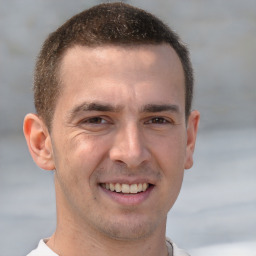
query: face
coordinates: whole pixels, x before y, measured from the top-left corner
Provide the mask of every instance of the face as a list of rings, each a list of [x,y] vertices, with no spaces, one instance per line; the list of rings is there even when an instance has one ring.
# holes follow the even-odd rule
[[[125,47],[107,46],[95,48],[77,47],[68,50],[63,59],[60,71],[62,91],[55,110],[50,137],[51,153],[56,171],[55,180],[56,184],[57,206],[60,220],[68,217],[70,223],[91,232],[97,232],[113,238],[124,239],[135,239],[148,236],[160,229],[164,230],[167,214],[177,198],[182,183],[184,168],[191,167],[191,155],[193,150],[194,138],[189,138],[196,126],[190,117],[187,128],[185,120],[185,107],[184,76],[181,62],[173,49],[168,45]]]

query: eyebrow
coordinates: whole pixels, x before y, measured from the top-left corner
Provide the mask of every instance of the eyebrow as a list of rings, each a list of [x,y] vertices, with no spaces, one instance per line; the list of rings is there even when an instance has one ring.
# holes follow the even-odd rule
[[[69,120],[70,119],[74,118],[77,114],[81,112],[92,111],[109,112],[118,112],[120,111],[122,107],[120,106],[114,106],[110,104],[93,102],[92,103],[84,102],[83,103],[76,106],[70,110],[67,116]]]
[[[169,111],[172,112],[178,112],[176,113],[180,112],[179,106],[178,105],[170,104],[149,104],[145,105],[142,109],[141,112],[145,113],[146,112],[154,113],[159,112]]]
[[[72,111],[74,113],[76,113],[82,111],[95,111],[112,112],[116,112],[120,111],[122,107],[120,106],[114,106],[110,104],[106,103],[101,103],[93,102],[91,103],[83,103],[75,107]]]
[[[121,111],[125,106],[121,105],[112,105],[108,103],[92,102],[91,103],[87,102],[84,102],[80,104],[71,109],[67,116],[68,120],[72,119],[78,114],[81,112],[91,111],[108,112],[114,112],[116,113]],[[140,109],[141,114],[142,113],[151,113],[164,112],[164,111],[177,113],[180,112],[179,106],[178,105],[170,104],[148,104],[144,106]]]

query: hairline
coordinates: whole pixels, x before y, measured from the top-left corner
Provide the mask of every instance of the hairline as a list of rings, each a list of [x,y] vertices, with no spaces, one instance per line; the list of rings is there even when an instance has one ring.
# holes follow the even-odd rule
[[[184,95],[185,101],[185,115],[187,120],[190,114],[193,98],[193,89],[194,85],[193,73],[193,69],[188,48],[180,38],[178,34],[162,21],[151,13],[136,7],[121,2],[119,3],[100,4],[76,14],[68,20],[56,30],[49,34],[42,47],[36,63],[36,68],[34,78],[34,100],[36,111],[43,119],[47,127],[51,127],[52,120],[53,120],[58,99],[60,98],[62,93],[61,72],[60,72],[62,61],[69,49],[78,46],[92,48],[108,46],[130,47],[130,48],[148,45],[159,45],[163,44],[170,45],[177,55],[182,65],[185,82],[184,80],[185,91]],[[113,20],[112,16],[107,15],[108,11],[113,14],[117,11],[121,11],[121,16],[120,24],[126,24],[125,27],[115,28],[117,20]],[[104,19],[104,24],[95,17],[99,14]],[[127,26],[127,21],[132,21],[131,26]],[[107,33],[108,29],[113,29]],[[139,22],[135,25],[134,21]],[[102,13],[107,10],[106,14]],[[145,22],[149,22],[147,26]],[[92,25],[96,25],[95,29]]]

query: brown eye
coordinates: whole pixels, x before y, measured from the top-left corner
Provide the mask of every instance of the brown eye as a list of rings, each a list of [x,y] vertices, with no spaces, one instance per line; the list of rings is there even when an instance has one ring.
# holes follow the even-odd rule
[[[106,123],[106,120],[102,119],[104,118],[98,117],[94,117],[89,119],[88,119],[84,121],[85,123],[96,124],[102,124]]]
[[[160,123],[160,124],[168,122],[163,118],[154,118],[152,121],[152,123]]]
[[[85,131],[92,133],[95,132],[95,133],[99,132],[108,131],[113,127],[113,122],[110,118],[106,117],[96,116],[92,116],[84,119],[79,122],[79,127]]]
[[[152,118],[151,121],[150,119],[148,123],[155,124],[165,124],[170,122],[164,118],[160,117],[154,117],[156,118]]]

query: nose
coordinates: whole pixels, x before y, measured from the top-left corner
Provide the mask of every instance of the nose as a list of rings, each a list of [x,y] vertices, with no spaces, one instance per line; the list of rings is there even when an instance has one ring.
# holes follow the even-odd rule
[[[118,131],[115,137],[114,141],[110,150],[110,159],[115,162],[124,163],[128,168],[132,169],[138,167],[143,163],[149,160],[150,156],[150,153],[146,146],[144,142],[145,140],[143,137],[142,133],[137,125],[133,124],[131,125],[127,125]]]

